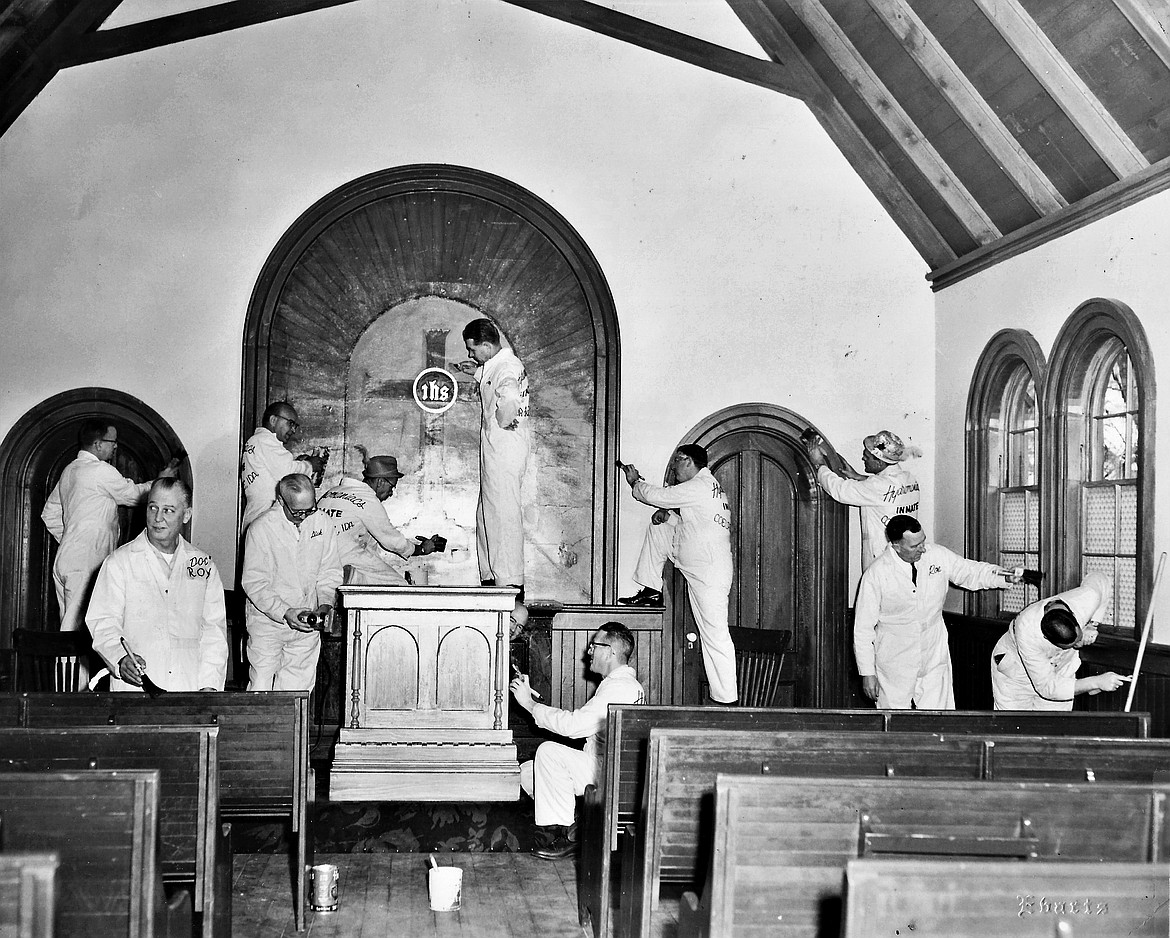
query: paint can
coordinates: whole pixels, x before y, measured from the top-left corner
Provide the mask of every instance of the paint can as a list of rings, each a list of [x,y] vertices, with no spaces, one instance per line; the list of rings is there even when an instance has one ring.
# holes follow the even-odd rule
[[[339,874],[337,865],[327,864],[311,866],[309,881],[310,895],[309,906],[312,911],[319,912],[332,912],[338,910],[338,886]]]

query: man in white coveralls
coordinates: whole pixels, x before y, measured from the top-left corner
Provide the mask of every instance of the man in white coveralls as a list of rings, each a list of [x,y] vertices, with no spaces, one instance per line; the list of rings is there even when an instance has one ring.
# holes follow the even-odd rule
[[[319,481],[326,465],[324,457],[313,455],[294,457],[285,446],[296,437],[300,426],[298,413],[292,405],[284,400],[270,404],[264,411],[261,424],[244,445],[241,463],[241,480],[244,488],[245,504],[241,527],[244,531],[258,517],[276,502],[276,482],[289,474],[299,473]]]

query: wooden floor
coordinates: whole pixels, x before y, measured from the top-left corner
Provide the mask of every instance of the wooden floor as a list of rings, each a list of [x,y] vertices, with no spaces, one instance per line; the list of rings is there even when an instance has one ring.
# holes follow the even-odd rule
[[[525,854],[501,853],[439,854],[439,864],[464,868],[461,910],[441,914],[429,910],[426,882],[426,854],[317,854],[316,863],[332,863],[339,867],[339,910],[332,913],[309,913],[305,936],[357,938],[425,938],[429,936],[459,936],[463,938],[591,938],[591,934],[580,927],[577,916],[575,859],[548,862]],[[293,920],[287,856],[283,854],[237,854],[234,859],[233,935],[243,938],[297,937]]]

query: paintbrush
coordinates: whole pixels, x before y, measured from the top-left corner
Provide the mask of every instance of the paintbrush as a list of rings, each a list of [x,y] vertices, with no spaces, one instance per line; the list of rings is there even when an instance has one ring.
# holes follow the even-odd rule
[[[161,687],[151,680],[143,668],[140,668],[141,685],[143,689],[151,698],[155,698],[168,692]],[[131,650],[123,636],[120,640],[121,644],[125,651],[137,664],[138,658]]]

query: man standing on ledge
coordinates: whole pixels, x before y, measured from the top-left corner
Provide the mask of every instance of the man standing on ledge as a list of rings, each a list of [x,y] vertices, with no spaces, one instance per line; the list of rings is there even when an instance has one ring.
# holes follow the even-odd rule
[[[535,800],[535,824],[541,829],[542,841],[534,851],[536,856],[546,859],[559,859],[571,855],[576,848],[575,819],[575,797],[582,794],[588,785],[598,783],[606,744],[606,724],[609,705],[613,703],[640,704],[644,702],[644,692],[630,663],[634,650],[634,639],[628,628],[621,623],[611,622],[603,625],[594,633],[588,646],[589,669],[603,678],[595,693],[582,707],[572,711],[554,708],[534,701],[528,675],[518,675],[509,686],[518,704],[532,715],[537,726],[569,739],[586,739],[583,750],[552,741],[541,742],[533,760],[520,765],[520,787]]]
[[[515,586],[520,588],[519,598],[524,599],[524,532],[521,496],[521,485],[530,447],[529,430],[530,408],[528,378],[523,365],[511,349],[502,348],[499,329],[489,319],[477,319],[468,324],[462,332],[470,362],[461,364],[461,370],[471,370],[478,383],[482,408],[480,443],[480,489],[476,525],[476,544],[481,582],[485,585]]]
[[[942,611],[950,583],[969,589],[1001,589],[1017,581],[1012,572],[996,565],[964,559],[941,545],[929,543],[919,521],[907,515],[895,515],[884,528],[889,547],[863,572],[855,607],[854,650],[865,695],[883,709],[908,709],[955,710],[950,652]]]
[[[184,480],[166,477],[151,484],[146,507],[146,530],[135,539],[112,553],[100,569],[86,619],[95,647],[111,671],[111,691],[131,691],[142,688],[142,674],[167,691],[223,691],[229,654],[223,584],[211,556],[188,543],[180,533],[191,517],[191,491]]]
[[[264,412],[261,425],[243,446],[241,476],[245,497],[245,505],[241,527],[243,531],[260,515],[275,503],[277,481],[290,474],[298,473],[306,475],[319,485],[326,465],[325,458],[315,455],[306,455],[294,458],[285,445],[295,438],[300,426],[297,411],[289,402],[280,401],[270,404]]]
[[[1114,691],[1131,678],[1110,672],[1078,679],[1076,675],[1080,665],[1079,649],[1094,642],[1098,632],[1098,623],[1113,601],[1112,581],[1104,573],[1090,573],[1078,587],[1032,604],[1020,612],[994,647],[990,661],[995,710],[1072,710],[1074,695],[1082,693],[1094,694]]]
[[[735,653],[728,626],[728,609],[733,566],[730,544],[731,513],[726,493],[708,468],[708,454],[702,446],[687,443],[676,450],[672,462],[673,485],[661,487],[648,484],[633,465],[621,466],[636,499],[657,508],[648,527],[633,578],[643,588],[634,596],[618,599],[620,604],[638,606],[662,606],[663,563],[670,559],[687,580],[689,601],[701,639],[704,665],[712,701],[729,706],[738,701]]]

